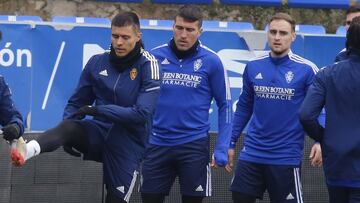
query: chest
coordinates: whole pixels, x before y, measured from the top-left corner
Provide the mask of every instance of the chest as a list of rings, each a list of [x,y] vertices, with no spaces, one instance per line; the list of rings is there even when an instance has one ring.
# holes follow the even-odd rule
[[[98,71],[98,73],[93,73],[94,84],[92,84],[92,88],[96,95],[102,95],[100,96],[103,100],[107,100],[112,103],[124,105],[128,103],[130,104],[134,103],[140,90],[141,86],[141,72],[139,67],[135,66],[121,72],[120,72],[112,68],[105,68]]]
[[[207,88],[205,87],[208,86],[208,82],[210,74],[210,68],[212,67],[205,63],[202,59],[184,60],[176,60],[162,59],[162,69],[163,73],[162,82],[162,86],[165,88],[169,87],[170,88],[176,87],[177,88],[190,90],[191,89],[195,91],[199,89]]]

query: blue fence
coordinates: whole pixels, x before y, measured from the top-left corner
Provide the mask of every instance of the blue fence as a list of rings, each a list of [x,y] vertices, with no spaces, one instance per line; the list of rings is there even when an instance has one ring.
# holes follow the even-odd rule
[[[89,58],[94,54],[101,53],[110,46],[110,28],[106,26],[91,27],[87,26],[60,26],[56,23],[21,24],[5,23],[0,23],[0,28],[3,32],[3,39],[0,43],[0,74],[4,75],[12,90],[14,99],[17,106],[27,120],[28,129],[34,131],[44,130],[54,126],[61,120],[64,106],[75,88],[82,69]],[[246,62],[268,49],[265,42],[266,36],[264,31],[227,32],[223,31],[205,31],[201,36],[202,43],[217,52],[227,69],[230,80],[231,90],[234,106],[240,93],[242,85],[242,75]],[[292,51],[315,62],[320,67],[332,63],[336,54],[344,47],[345,40],[344,36],[326,35],[299,35],[293,44]],[[169,41],[172,35],[172,30],[151,29],[142,29],[145,47],[149,49]],[[217,111],[214,103],[210,112],[211,131],[217,131]]]

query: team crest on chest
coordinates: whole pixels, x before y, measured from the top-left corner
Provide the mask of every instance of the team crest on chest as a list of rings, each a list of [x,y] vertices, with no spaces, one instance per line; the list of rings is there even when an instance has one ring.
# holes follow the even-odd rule
[[[130,79],[133,80],[137,77],[138,73],[136,68],[132,68],[130,72]]]
[[[201,68],[202,64],[202,60],[201,59],[197,59],[194,63],[194,71],[197,71]]]
[[[292,71],[288,71],[285,75],[285,80],[286,78],[287,83],[289,83],[293,80],[294,74]]]

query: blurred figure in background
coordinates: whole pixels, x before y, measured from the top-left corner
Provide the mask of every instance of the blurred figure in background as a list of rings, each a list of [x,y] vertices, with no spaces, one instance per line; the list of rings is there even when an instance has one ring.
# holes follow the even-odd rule
[[[351,6],[350,6],[346,13],[346,17],[345,26],[347,32],[348,30],[348,29],[354,17],[360,16],[360,4],[356,4]],[[349,51],[351,50],[348,50],[345,48],[339,52],[335,59],[335,62],[342,61],[340,60],[345,60],[349,58]]]

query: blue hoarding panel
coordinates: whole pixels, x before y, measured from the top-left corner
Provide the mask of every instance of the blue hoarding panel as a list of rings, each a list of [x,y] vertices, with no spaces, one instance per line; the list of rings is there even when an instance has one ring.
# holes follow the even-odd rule
[[[109,47],[111,34],[110,27],[94,27],[82,26],[55,28],[49,24],[38,24],[34,27],[28,24],[0,24],[0,28],[3,32],[3,39],[0,43],[0,74],[4,75],[13,92],[13,98],[17,106],[23,115],[28,116],[31,130],[45,130],[55,126],[62,118],[63,110],[78,81],[81,72],[88,59],[95,54],[102,53]],[[201,42],[218,54],[228,72],[229,77],[234,109],[242,87],[242,75],[247,62],[252,58],[267,53],[268,47],[265,42],[259,46],[260,50],[250,50],[251,40],[258,40],[253,38],[245,40],[235,32],[227,32],[205,31],[200,37]],[[298,35],[292,46],[292,52],[311,60],[320,67],[333,62],[335,55],[344,47],[345,37],[332,35],[324,36]],[[172,36],[172,30],[142,29],[144,43],[147,50],[168,42]],[[211,131],[217,131],[217,110],[216,105],[212,104],[210,112]],[[265,32],[262,39],[266,39]]]

